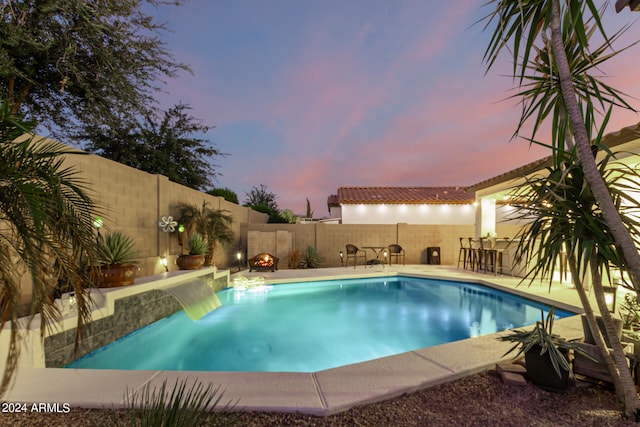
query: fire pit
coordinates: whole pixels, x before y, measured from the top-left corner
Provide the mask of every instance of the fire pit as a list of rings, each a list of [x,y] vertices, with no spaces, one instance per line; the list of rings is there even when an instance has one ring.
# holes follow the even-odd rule
[[[259,271],[267,271],[269,270],[273,272],[278,269],[278,262],[279,258],[272,255],[268,253],[261,253],[249,259],[248,261],[250,272],[254,270]]]

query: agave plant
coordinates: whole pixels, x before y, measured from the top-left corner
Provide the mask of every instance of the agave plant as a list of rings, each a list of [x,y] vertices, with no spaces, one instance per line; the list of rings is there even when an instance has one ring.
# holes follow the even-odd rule
[[[189,255],[205,255],[208,251],[209,247],[207,242],[201,234],[196,232],[192,234],[189,238],[187,242],[187,248],[189,252]]]
[[[324,261],[324,257],[321,256],[316,247],[312,246],[308,246],[303,254],[302,260],[299,265],[303,268],[317,268],[321,266]]]
[[[98,260],[101,265],[116,265],[133,264],[137,263],[136,257],[137,253],[135,243],[133,239],[119,231],[115,231],[100,237],[98,247]]]

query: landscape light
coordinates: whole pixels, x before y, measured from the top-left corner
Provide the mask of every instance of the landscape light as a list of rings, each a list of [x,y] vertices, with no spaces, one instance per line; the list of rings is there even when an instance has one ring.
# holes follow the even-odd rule
[[[617,292],[617,286],[603,286],[603,291],[607,308],[608,308],[609,312],[614,313],[615,313],[616,298]]]

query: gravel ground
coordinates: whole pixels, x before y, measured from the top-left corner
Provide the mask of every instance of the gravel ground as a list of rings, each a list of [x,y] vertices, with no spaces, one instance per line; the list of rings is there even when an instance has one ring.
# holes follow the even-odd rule
[[[234,413],[230,419],[227,414],[210,417],[206,426],[233,425],[250,427],[269,426],[427,426],[612,426],[631,426],[636,424],[622,419],[619,405],[611,388],[594,385],[572,387],[568,391],[557,393],[544,391],[533,385],[521,386],[503,384],[494,371],[489,371],[382,402],[360,406],[338,414],[326,417],[319,417],[297,414],[267,413]],[[113,411],[72,408],[68,414],[0,414],[0,427],[98,426],[113,425]]]

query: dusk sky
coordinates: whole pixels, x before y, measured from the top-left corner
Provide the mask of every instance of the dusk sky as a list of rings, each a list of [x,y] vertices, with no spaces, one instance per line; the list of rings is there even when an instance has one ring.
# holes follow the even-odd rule
[[[487,74],[482,58],[491,33],[475,22],[489,12],[483,0],[472,1],[336,0],[192,0],[179,7],[163,7],[153,12],[159,21],[165,21],[172,32],[162,35],[177,61],[188,64],[194,72],[166,82],[167,93],[160,98],[165,109],[181,101],[192,106],[191,114],[213,128],[206,137],[229,156],[216,159],[221,176],[215,187],[228,187],[237,193],[242,204],[252,186],[264,185],[277,196],[278,206],[304,215],[307,197],[317,218],[328,216],[326,198],[342,186],[468,186],[550,154],[540,147],[530,147],[524,139],[509,142],[521,112],[516,99],[505,99],[513,94],[507,55]],[[640,110],[640,81],[637,69],[640,46],[634,46],[601,69],[609,84],[631,95],[630,103]],[[627,23],[633,23],[624,40],[638,39],[640,13],[623,12],[617,15],[610,4],[602,20],[609,34]],[[611,131],[640,122],[639,114],[617,110],[607,130]]]

